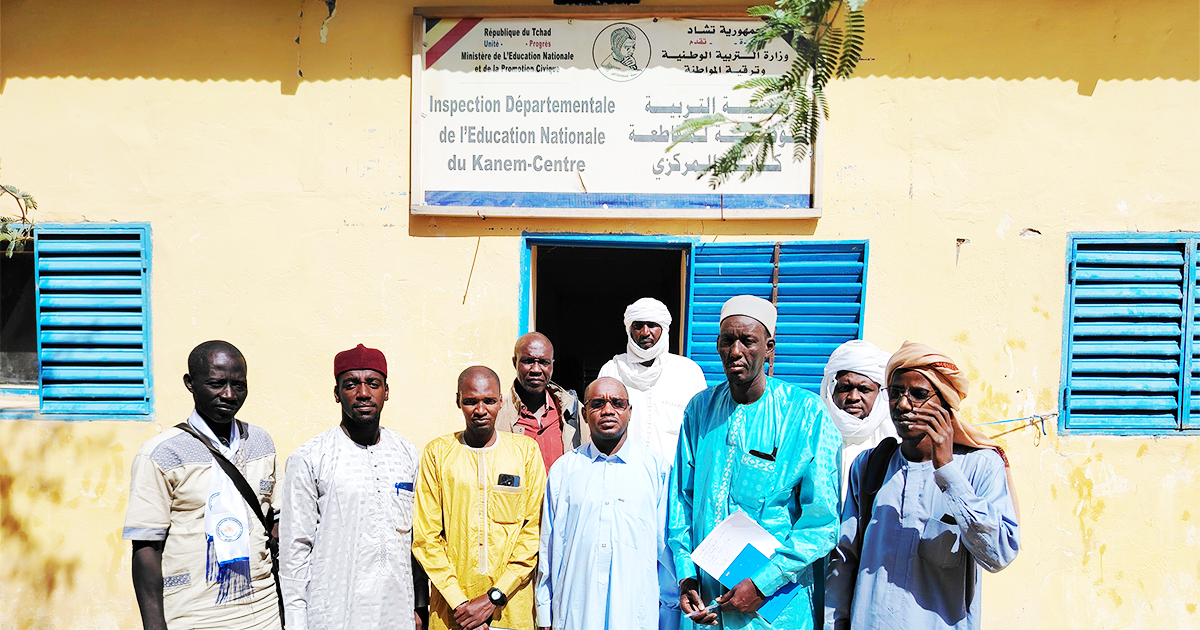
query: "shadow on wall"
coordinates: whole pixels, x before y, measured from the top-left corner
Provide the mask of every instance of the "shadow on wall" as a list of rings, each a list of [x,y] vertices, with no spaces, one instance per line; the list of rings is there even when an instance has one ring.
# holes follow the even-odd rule
[[[218,0],[186,3],[151,0],[108,1],[104,0],[10,0],[0,9],[1,91],[10,78],[69,77],[100,79],[145,79],[256,81],[279,82],[283,94],[294,95],[300,82],[351,79],[395,79],[409,75],[412,6],[381,0],[344,0],[341,8],[335,0]]]
[[[83,77],[98,79],[136,78],[280,82],[283,94],[295,94],[300,82],[351,79],[399,79],[410,75],[412,3],[371,0],[223,0],[187,3],[152,0],[7,0],[0,11],[0,78],[0,92],[8,78]],[[1079,82],[1081,93],[1089,94],[1097,80],[1200,79],[1200,5],[1194,0],[1105,0],[1084,2],[1064,0],[984,0],[979,2],[872,0],[867,4],[868,36],[859,74],[900,78],[1003,79],[1054,78]],[[549,5],[548,0],[521,4]]]
[[[74,464],[92,463],[97,456],[107,459],[117,454],[109,446],[113,441],[113,434],[80,437],[68,423],[5,421],[0,427],[4,448],[0,450],[0,559],[0,580],[5,584],[3,626],[22,628],[47,627],[56,617],[54,597],[70,597],[77,586],[87,590],[101,585],[75,584],[83,560],[82,555],[73,551],[79,546],[66,544],[69,530],[80,528],[86,530],[95,524],[64,522],[56,520],[74,509],[92,493],[102,496],[110,479],[119,484],[120,469],[106,464],[96,483],[92,485],[93,474],[84,474],[83,497],[67,475],[75,473]]]

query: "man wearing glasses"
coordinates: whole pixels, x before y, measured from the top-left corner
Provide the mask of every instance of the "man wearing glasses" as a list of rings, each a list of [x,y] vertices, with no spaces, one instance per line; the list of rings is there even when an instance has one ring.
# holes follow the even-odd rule
[[[538,537],[546,473],[536,444],[529,438],[495,430],[496,417],[503,403],[499,379],[494,371],[481,365],[465,369],[459,377],[456,401],[465,419],[465,430],[436,438],[425,447],[420,464],[413,535],[413,554],[423,566],[434,587],[430,597],[430,630],[475,630],[486,627],[495,630],[532,630],[534,609],[532,579],[537,565]]]
[[[870,630],[880,628],[980,628],[982,568],[995,573],[1014,561],[1020,547],[1017,514],[1006,476],[1007,463],[1002,450],[977,428],[962,421],[957,411],[969,382],[950,358],[923,344],[906,342],[888,362],[885,375],[892,419],[900,439],[899,448],[891,438],[859,456],[851,467],[839,542],[831,558],[827,588],[826,625],[836,629]]]
[[[513,360],[516,376],[508,403],[502,406],[496,421],[496,429],[529,437],[537,443],[547,471],[558,458],[587,441],[586,431],[580,432],[578,402],[575,391],[564,389],[551,381],[554,363],[554,349],[549,339],[540,333],[532,332],[520,337],[515,344]]]
[[[676,572],[680,579],[680,606],[692,623],[738,628],[806,630],[813,627],[814,562],[824,557],[835,545],[837,532],[838,472],[841,438],[818,395],[768,376],[765,369],[774,352],[775,306],[762,298],[744,295],[731,298],[722,307],[717,347],[727,380],[696,395],[686,408],[672,476],[668,531]],[[715,578],[698,570],[690,554],[719,523],[735,511],[741,511],[775,537],[779,545],[767,563],[726,592]],[[770,624],[757,613],[767,598],[776,596],[785,604]]]
[[[664,531],[670,463],[657,452],[626,438],[632,408],[625,385],[613,378],[599,378],[586,389],[584,406],[592,441],[562,456],[550,470],[543,507],[536,598],[537,625],[545,630],[551,627],[578,630],[655,630],[659,624],[660,592],[660,563],[671,562],[666,552]],[[671,609],[675,602],[664,602]]]

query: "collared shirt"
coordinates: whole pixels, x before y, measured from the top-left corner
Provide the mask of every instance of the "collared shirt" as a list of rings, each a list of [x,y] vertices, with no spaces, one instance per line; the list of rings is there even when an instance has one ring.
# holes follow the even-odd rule
[[[842,512],[841,535],[837,549],[832,554],[827,585],[826,626],[864,630],[892,628],[973,629],[980,628],[981,567],[995,573],[1012,562],[1019,550],[1019,529],[1007,484],[1003,461],[994,450],[955,446],[953,461],[935,470],[932,462],[909,462],[898,449],[889,463],[884,482],[876,497],[873,517],[865,534],[860,558],[857,549],[860,485],[869,451],[857,457],[851,468],[848,493]]]
[[[287,460],[280,528],[281,559],[280,574],[288,630],[364,630],[388,628],[413,628],[414,588],[412,578],[411,545],[418,453],[411,441],[383,427],[377,445],[363,446],[355,442],[337,425],[301,445]]]
[[[545,468],[533,439],[497,431],[493,445],[477,449],[464,444],[461,432],[437,438],[426,446],[422,455],[416,499],[413,552],[426,571],[434,587],[430,600],[430,630],[453,628],[453,609],[470,599],[484,594],[493,586],[505,593],[509,601],[490,622],[491,627],[533,630],[533,574],[536,568],[541,507],[545,484]]]
[[[599,377],[610,377],[619,379],[625,384],[632,406],[632,412],[628,430],[628,438],[652,449],[663,455],[669,462],[674,460],[679,432],[685,408],[693,396],[708,387],[702,370],[693,360],[677,355],[665,353],[658,358],[662,365],[662,371],[654,385],[647,389],[638,389],[634,384],[623,377],[615,359],[628,355],[619,355],[605,364],[599,372]]]
[[[695,396],[686,409],[672,476],[668,523],[669,542],[679,577],[699,576],[701,595],[707,603],[724,592],[716,580],[694,566],[689,554],[731,511],[740,510],[759,523],[781,543],[770,561],[751,576],[754,585],[768,597],[788,583],[801,584],[772,626],[759,617],[726,610],[719,614],[721,628],[784,628],[802,630],[813,627],[813,562],[825,556],[835,546],[837,531],[838,473],[841,439],[819,396],[774,378],[768,378],[764,394],[752,404],[739,404],[730,396],[728,382],[716,385]],[[686,619],[681,625],[692,627]]]
[[[562,447],[560,452],[565,453],[591,440],[587,425],[581,421],[579,401],[574,391],[565,389],[553,382],[547,384],[546,390],[553,399],[560,414],[559,430],[561,430]],[[495,429],[498,431],[522,435],[526,429],[518,425],[519,413],[522,403],[519,394],[519,383],[514,380],[496,418]]]
[[[577,630],[654,630],[658,627],[660,593],[658,565],[670,561],[666,551],[664,532],[670,464],[661,455],[628,439],[617,452],[608,457],[591,444],[584,445],[561,457],[550,471],[543,508],[536,600],[537,626]]]
[[[266,534],[259,520],[246,504],[246,521],[250,526],[251,596],[216,606],[219,583],[206,580],[207,546],[204,518],[213,464],[212,454],[197,438],[173,426],[141,445],[132,463],[129,503],[122,536],[126,540],[165,541],[162,558],[164,616],[169,629],[189,629],[267,630],[281,627],[270,555],[266,545]],[[261,509],[266,514],[276,501],[276,454],[272,439],[264,429],[235,420],[242,441],[233,462],[257,494]]]
[[[561,414],[555,399],[546,390],[544,403],[537,412],[531,411],[518,397],[516,401],[519,405],[516,426],[513,432],[532,438],[537,443],[547,470],[562,456],[564,449],[562,437]]]

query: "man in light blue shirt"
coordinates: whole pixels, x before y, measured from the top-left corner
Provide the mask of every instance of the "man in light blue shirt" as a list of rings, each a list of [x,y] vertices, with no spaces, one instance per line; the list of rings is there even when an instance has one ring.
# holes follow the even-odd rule
[[[964,422],[958,415],[958,405],[967,392],[968,380],[950,358],[922,344],[906,342],[889,361],[885,373],[891,417],[901,441],[898,447],[889,439],[876,448],[860,454],[851,467],[839,543],[831,558],[827,584],[826,627],[835,630],[881,630],[893,628],[976,630],[980,627],[982,568],[994,573],[1009,565],[1019,553],[1019,529],[1015,507],[1006,476],[1004,451],[975,427]]]
[[[550,468],[543,507],[536,595],[537,626],[559,630],[654,630],[659,627],[660,593],[660,561],[669,563],[664,536],[670,463],[653,450],[625,438],[632,409],[625,385],[613,378],[599,378],[586,389],[583,403],[592,441],[562,456]],[[663,602],[664,612],[677,619],[679,610],[672,610],[672,602]]]

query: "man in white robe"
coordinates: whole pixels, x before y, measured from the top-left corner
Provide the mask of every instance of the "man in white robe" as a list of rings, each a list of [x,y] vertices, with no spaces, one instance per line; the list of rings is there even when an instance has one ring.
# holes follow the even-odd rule
[[[288,458],[280,527],[282,593],[288,630],[410,630],[421,625],[415,611],[415,591],[428,589],[423,571],[414,583],[411,549],[414,502],[419,456],[415,446],[407,439],[379,425],[380,413],[388,396],[386,359],[381,351],[360,345],[337,355],[333,364],[337,384],[333,392],[342,409],[341,423],[304,443]]]
[[[890,355],[871,343],[863,340],[852,340],[841,345],[830,355],[821,383],[820,394],[834,423],[841,433],[843,440],[841,463],[841,497],[845,497],[850,465],[860,453],[874,447],[887,437],[896,437],[896,431],[890,417],[884,371]]]
[[[627,341],[626,352],[615,356],[600,369],[599,376],[619,379],[627,388],[633,411],[628,430],[629,439],[659,452],[670,461],[674,461],[679,432],[686,406],[695,394],[706,389],[707,385],[702,369],[693,360],[667,352],[672,317],[666,306],[658,300],[645,297],[628,306],[623,317]]]

